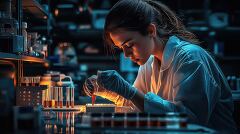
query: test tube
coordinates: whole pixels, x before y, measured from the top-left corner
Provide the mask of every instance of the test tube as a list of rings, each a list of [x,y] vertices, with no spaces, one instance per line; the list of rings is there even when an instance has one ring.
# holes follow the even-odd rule
[[[40,82],[41,78],[39,75],[36,79],[37,79],[37,86],[40,86]]]
[[[70,87],[66,87],[66,108],[69,108],[70,106]]]
[[[29,77],[25,77],[25,82],[26,86],[29,86]]]
[[[52,101],[50,100],[52,100],[51,96],[52,92],[51,94],[52,85],[48,90],[48,105],[51,109],[52,105]]]
[[[59,104],[57,103],[59,103],[58,94],[58,87],[54,87],[54,92],[55,90],[54,94],[55,98],[54,96],[55,102],[55,108],[57,108]]]
[[[42,99],[42,103],[43,107],[46,107],[45,100],[46,96],[46,92],[47,91],[43,90]]]
[[[28,77],[29,82],[28,85],[31,86],[32,86],[32,77]]]
[[[71,91],[70,89],[71,93],[71,95],[70,99],[71,107],[74,108],[74,87],[71,87]]]
[[[54,91],[54,87],[52,85],[51,90],[51,106],[54,107],[55,107],[55,102]]]
[[[31,81],[31,86],[35,86],[35,77],[30,77]]]
[[[58,93],[59,97],[58,95],[59,99],[59,107],[62,108],[63,106],[63,89],[62,91],[63,87],[59,87],[59,92]]]
[[[44,95],[44,105],[43,103],[44,107],[48,107],[48,94],[49,96],[48,89],[49,91],[48,87],[44,92],[45,92]]]

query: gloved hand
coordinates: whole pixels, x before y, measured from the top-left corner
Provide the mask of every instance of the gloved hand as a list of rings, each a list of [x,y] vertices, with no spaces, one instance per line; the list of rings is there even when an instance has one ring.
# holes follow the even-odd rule
[[[92,76],[85,80],[85,82],[83,86],[84,92],[87,94],[85,95],[92,96],[95,90],[98,89],[98,86],[96,82],[97,80],[97,76],[96,75],[92,75]]]
[[[137,89],[133,87],[125,80],[119,75],[119,73],[114,70],[108,70],[106,71],[98,71],[97,76],[97,83],[100,88],[103,88],[109,91],[115,92],[116,93],[122,96],[127,99],[132,99],[132,98],[135,94],[137,91]]]
[[[124,98],[119,95],[116,93],[99,86],[97,82],[97,76],[95,75],[93,75],[87,79],[86,80],[83,86],[84,92],[87,94],[85,95],[92,96],[94,93],[94,95],[101,96],[103,98],[105,98],[113,102],[118,106],[122,106],[124,102]]]

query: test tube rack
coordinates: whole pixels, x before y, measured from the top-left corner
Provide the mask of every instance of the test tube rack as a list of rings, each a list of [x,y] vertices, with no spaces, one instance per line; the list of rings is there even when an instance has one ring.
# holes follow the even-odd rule
[[[46,90],[44,93],[43,100],[43,106],[44,110],[75,110],[78,108],[74,106],[74,87],[58,86],[53,86],[48,89],[50,90]]]

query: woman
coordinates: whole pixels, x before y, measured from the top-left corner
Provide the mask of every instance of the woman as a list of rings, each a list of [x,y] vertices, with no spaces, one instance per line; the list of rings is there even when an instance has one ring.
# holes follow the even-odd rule
[[[190,122],[200,124],[224,132],[235,132],[235,125],[232,117],[233,109],[233,105],[232,98],[229,86],[226,81],[222,72],[215,61],[207,52],[197,45],[198,41],[192,33],[186,30],[184,26],[170,9],[161,3],[151,0],[119,0],[112,8],[107,16],[104,29],[104,38],[108,46],[112,49],[115,47],[119,48],[124,52],[125,56],[130,58],[134,62],[140,65],[137,77],[133,87],[127,82],[115,71],[111,70],[98,72],[97,77],[93,77],[89,78],[90,81],[95,79],[100,91],[110,91],[120,95],[129,100],[140,110],[144,112],[153,112],[157,113],[166,112],[186,112],[189,116]],[[106,93],[104,98],[109,98]]]

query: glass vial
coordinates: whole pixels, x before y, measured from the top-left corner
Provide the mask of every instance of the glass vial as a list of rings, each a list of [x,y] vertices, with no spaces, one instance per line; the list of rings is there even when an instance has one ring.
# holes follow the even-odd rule
[[[27,49],[28,43],[28,35],[26,30],[27,28],[27,22],[22,22],[22,33],[24,40],[23,44],[24,48],[24,52],[26,52],[28,48]]]

